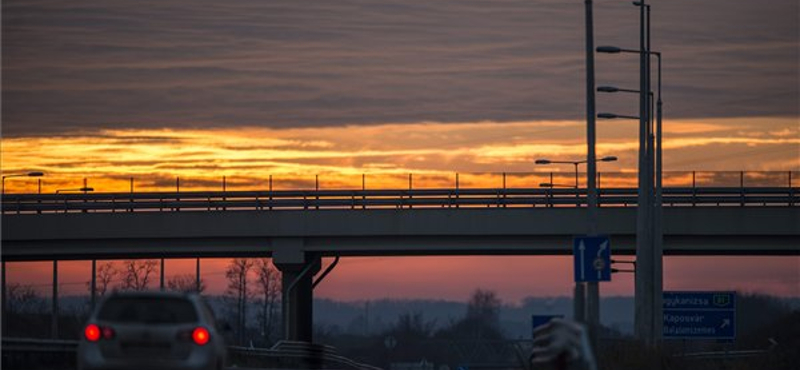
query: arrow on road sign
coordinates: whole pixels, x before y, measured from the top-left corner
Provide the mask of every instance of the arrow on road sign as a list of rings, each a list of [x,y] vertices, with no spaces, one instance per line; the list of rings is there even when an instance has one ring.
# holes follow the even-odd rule
[[[605,240],[600,246],[597,252],[597,254],[596,258],[602,262],[602,255],[608,246],[608,240]],[[601,266],[595,266],[595,267],[597,271],[597,278],[598,280],[602,279],[602,270],[604,266],[603,267],[601,262]]]

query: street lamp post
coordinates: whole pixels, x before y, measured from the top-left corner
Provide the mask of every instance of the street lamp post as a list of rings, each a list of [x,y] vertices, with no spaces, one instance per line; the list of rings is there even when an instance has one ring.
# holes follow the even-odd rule
[[[650,6],[643,1],[632,2],[640,8],[640,50],[624,49],[611,46],[602,46],[595,49],[601,53],[631,53],[640,55],[640,87],[639,91],[609,87],[599,87],[598,92],[638,92],[640,96],[640,113],[639,117],[618,115],[607,113],[598,114],[598,118],[628,118],[640,120],[639,203],[637,210],[637,259],[638,267],[636,275],[636,307],[635,328],[637,336],[652,346],[659,341],[662,334],[662,305],[663,283],[662,257],[663,253],[662,202],[662,112],[661,87],[661,53],[652,52],[650,46]],[[658,60],[658,80],[655,130],[651,127],[653,118],[652,107],[648,107],[647,97],[652,95],[650,85],[650,56],[656,56]]]
[[[538,165],[561,164],[570,164],[574,166],[574,175],[575,181],[574,188],[579,189],[579,164],[589,164],[588,160],[568,161],[557,161],[546,159],[537,159],[534,163]],[[595,159],[594,162],[609,162],[616,161],[619,159],[615,156],[606,156],[599,159]]]
[[[651,221],[649,201],[649,194],[652,190],[646,181],[647,175],[650,171],[646,157],[647,149],[641,146],[648,141],[640,136],[640,155],[637,207],[636,261],[638,267],[635,274],[635,333],[637,337],[643,340],[648,344],[652,343],[655,309],[653,299],[654,293],[652,288],[654,252],[650,231]],[[642,116],[629,116],[610,113],[599,113],[597,118],[612,119],[634,119],[642,121]]]
[[[35,171],[33,172],[15,174],[3,175],[2,178],[2,184],[0,184],[0,194],[5,194],[5,190],[4,192],[5,186],[4,186],[6,178],[23,177],[40,177],[44,176],[44,172]]]
[[[94,188],[90,187],[82,187],[80,188],[60,189],[56,189],[56,194],[59,194],[69,192],[81,192],[85,193],[94,191]]]
[[[647,164],[653,167],[653,150],[655,154],[655,172],[654,201],[651,205],[651,212],[650,221],[652,236],[652,255],[653,261],[651,282],[654,292],[653,297],[652,342],[658,341],[661,337],[663,325],[661,319],[663,312],[662,303],[663,285],[663,191],[663,152],[662,148],[663,128],[662,120],[663,116],[663,103],[661,95],[662,75],[662,61],[660,52],[649,51],[648,54],[657,58],[657,84],[655,104],[656,112],[655,129],[650,129]],[[599,86],[596,91],[610,93],[622,92],[631,93],[639,93],[639,90],[625,89],[610,86]],[[639,51],[608,47],[598,47],[598,51],[616,53],[620,52],[639,53]],[[625,116],[608,113],[600,113],[597,117],[606,119],[621,118],[629,118],[638,119],[638,117]],[[648,168],[648,179],[653,179],[652,167]],[[653,96],[652,91],[648,95]],[[653,187],[649,186],[651,192]]]
[[[587,164],[587,235],[594,235],[598,234],[596,209],[597,207],[596,170],[596,121],[595,112],[596,108],[595,83],[594,36],[592,0],[584,0],[585,4],[586,81],[586,98]],[[588,319],[590,341],[596,352],[600,322],[599,295],[599,285],[596,281],[585,284],[589,287],[587,292],[580,293],[588,299],[588,304],[584,309]],[[576,284],[576,295],[579,293]]]

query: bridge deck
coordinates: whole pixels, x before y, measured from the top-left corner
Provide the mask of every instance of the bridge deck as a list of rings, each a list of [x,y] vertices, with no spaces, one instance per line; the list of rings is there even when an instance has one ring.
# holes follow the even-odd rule
[[[447,255],[570,254],[572,236],[586,233],[585,195],[583,189],[440,189],[436,190],[238,192],[36,195],[6,195],[3,219],[3,260],[26,260],[147,257],[246,256],[268,256],[278,253],[312,252],[324,255]],[[800,255],[800,201],[795,188],[667,188],[664,193],[664,254],[773,254]],[[616,254],[634,254],[636,216],[635,189],[607,189],[600,194],[599,229],[612,237]]]

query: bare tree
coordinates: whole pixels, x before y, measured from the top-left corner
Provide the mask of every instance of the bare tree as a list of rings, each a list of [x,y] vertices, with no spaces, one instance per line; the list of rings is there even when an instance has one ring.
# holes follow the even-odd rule
[[[261,309],[258,316],[259,323],[261,327],[261,332],[265,341],[271,342],[271,338],[276,327],[277,310],[281,296],[281,275],[272,264],[271,260],[267,258],[261,258],[255,261],[255,268],[257,276],[256,285],[256,292],[258,295],[258,302]]]
[[[226,290],[226,294],[231,300],[235,301],[236,305],[235,317],[237,322],[238,340],[240,344],[244,342],[244,338],[246,327],[246,309],[248,297],[252,295],[251,291],[248,287],[248,275],[254,264],[253,259],[240,258],[232,259],[226,270],[226,277],[228,281],[228,285]]]
[[[6,307],[9,314],[30,313],[40,313],[44,311],[45,304],[43,299],[31,285],[23,285],[16,283],[7,285],[6,291],[7,299]]]
[[[472,340],[489,341],[502,340],[504,336],[499,324],[499,314],[501,307],[501,302],[494,291],[477,289],[472,294],[468,302],[466,316],[462,319],[452,323],[449,327],[445,327],[436,334],[438,338],[461,341],[466,340]]]
[[[181,275],[176,275],[167,280],[167,288],[170,290],[182,292],[187,293],[195,293],[195,292],[199,294],[205,291],[206,287],[205,280],[201,278],[200,280],[199,291],[197,285],[196,276],[192,274],[183,274]]]
[[[123,263],[123,267],[121,272],[122,276],[122,280],[118,287],[122,290],[131,290],[140,291],[148,289],[150,281],[151,275],[157,271],[158,261],[156,260],[127,260]]]
[[[495,325],[499,323],[499,313],[501,305],[501,302],[494,291],[478,289],[473,292],[468,303],[467,312],[467,318],[483,321],[491,325]]]
[[[96,279],[95,294],[98,296],[104,296],[108,291],[111,284],[120,272],[114,265],[113,262],[108,261],[97,266],[97,270],[95,273]],[[90,294],[91,294],[91,280],[86,283],[86,284]]]

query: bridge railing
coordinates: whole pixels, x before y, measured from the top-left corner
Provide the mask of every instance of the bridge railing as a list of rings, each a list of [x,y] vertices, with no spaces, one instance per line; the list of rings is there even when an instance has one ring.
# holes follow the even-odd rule
[[[431,189],[409,190],[328,190],[238,191],[159,192],[141,193],[31,194],[5,194],[2,198],[2,210],[4,214],[30,214],[104,212],[151,212],[255,210],[259,211],[348,209],[359,210],[390,209],[451,208],[564,207],[581,207],[586,205],[586,189],[535,188],[529,189]],[[786,187],[664,187],[662,200],[665,207],[706,206],[797,206],[800,202],[800,188]],[[598,190],[598,202],[600,207],[620,207],[637,206],[637,188],[606,188]]]
[[[4,182],[4,193],[54,193],[82,187],[92,187],[97,192],[146,192],[224,191],[295,190],[391,190],[395,189],[412,190],[435,189],[521,189],[538,188],[543,182],[559,186],[586,188],[586,173],[578,173],[577,179],[571,166],[545,166],[529,172],[478,172],[462,173],[437,171],[421,173],[411,173],[385,172],[358,174],[330,171],[318,174],[289,173],[272,175],[255,171],[232,176],[204,175],[181,176],[161,173],[136,176],[114,175],[83,176],[55,173],[49,173],[42,177],[35,178],[18,177]],[[800,187],[800,171],[663,171],[664,187]],[[615,172],[600,171],[597,175],[597,188],[637,188],[638,178],[636,171]],[[26,171],[5,170],[19,173]]]

